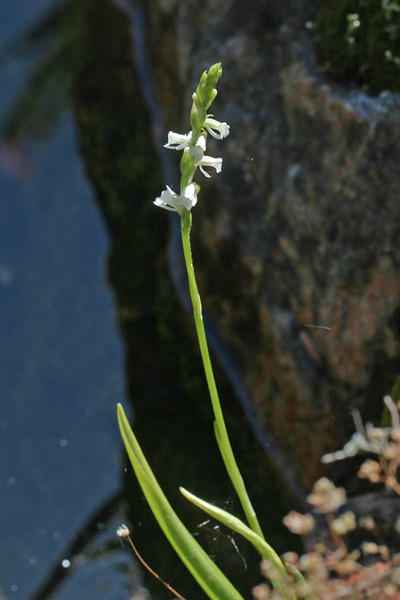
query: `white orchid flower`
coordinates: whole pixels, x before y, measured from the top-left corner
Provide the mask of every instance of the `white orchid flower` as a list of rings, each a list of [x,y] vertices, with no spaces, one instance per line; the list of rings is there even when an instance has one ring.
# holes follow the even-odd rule
[[[208,132],[211,136],[217,139],[223,139],[229,135],[230,127],[226,122],[220,122],[212,118],[212,115],[207,115],[206,119],[204,123],[204,127]]]
[[[210,178],[210,174],[206,172],[203,168],[204,167],[211,167],[215,169],[217,173],[221,172],[222,166],[222,158],[215,158],[208,156],[203,156],[203,158],[197,163],[194,164],[199,167],[201,172],[207,177]]]
[[[190,149],[190,155],[193,156],[195,165],[196,165],[203,159],[206,148],[206,139],[205,135],[200,135],[196,143]]]
[[[194,159],[194,166],[199,167],[201,172],[208,178],[211,176],[202,168],[205,167],[213,167],[217,173],[221,172],[222,166],[222,158],[214,158],[209,156],[205,156],[204,153],[206,149],[206,135],[200,135],[195,145],[190,148],[190,154]]]
[[[154,204],[162,208],[182,214],[182,209],[184,208],[189,211],[197,202],[196,185],[192,183],[186,186],[180,195],[176,194],[169,186],[161,194],[161,196],[156,198]]]
[[[181,134],[170,131],[168,134],[168,142],[163,146],[166,148],[178,150],[181,150],[190,145],[192,137],[192,131],[187,134]]]

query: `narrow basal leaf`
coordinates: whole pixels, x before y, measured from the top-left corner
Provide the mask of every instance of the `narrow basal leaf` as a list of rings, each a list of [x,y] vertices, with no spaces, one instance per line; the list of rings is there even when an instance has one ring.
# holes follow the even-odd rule
[[[284,578],[287,576],[286,570],[280,558],[270,545],[239,519],[230,513],[203,500],[194,495],[180,486],[181,493],[190,501],[197,506],[232,530],[238,533],[251,542],[260,554],[262,558],[270,562]]]
[[[150,507],[161,528],[172,546],[192,575],[211,600],[243,600],[243,598],[231,583],[210,558],[185,527],[170,505],[159,485],[144,455],[127,419],[121,404],[118,404],[117,408],[119,427],[129,457],[139,483]]]

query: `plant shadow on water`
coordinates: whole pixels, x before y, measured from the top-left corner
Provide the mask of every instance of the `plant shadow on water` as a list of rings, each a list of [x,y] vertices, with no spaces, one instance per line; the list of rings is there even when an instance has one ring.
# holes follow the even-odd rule
[[[248,545],[210,522],[203,525],[205,516],[183,499],[178,490],[179,484],[222,506],[228,501],[231,512],[241,514],[218,454],[212,426],[213,419],[191,317],[185,314],[177,298],[168,273],[167,256],[168,221],[152,204],[161,186],[161,177],[150,134],[151,126],[135,74],[131,51],[131,29],[126,15],[110,0],[69,0],[56,9],[27,41],[41,42],[55,32],[58,44],[40,65],[22,101],[10,116],[3,133],[9,141],[15,140],[22,131],[36,131],[31,125],[43,119],[48,127],[64,105],[71,104],[76,119],[83,158],[111,239],[107,274],[115,295],[117,317],[124,345],[128,396],[134,411],[136,433],[160,483],[176,511],[245,597],[259,577],[259,557]],[[270,543],[279,551],[286,549],[288,534],[282,532],[281,521],[289,506],[289,501],[277,492],[280,486],[233,396],[230,385],[217,369],[217,378],[228,426],[242,472]],[[158,528],[127,462],[121,446],[124,473],[123,492],[127,509],[117,493],[103,519],[126,513],[122,519],[129,522],[135,544],[150,565],[187,598],[199,597],[199,589],[174,554]],[[83,553],[87,539],[97,531],[90,518],[72,552]],[[50,597],[61,577],[59,569],[37,594],[34,599]],[[146,574],[146,584],[155,598],[171,596]],[[43,94],[50,94],[50,103],[42,103]],[[117,428],[116,416],[110,427]],[[60,92],[51,97],[54,88]]]

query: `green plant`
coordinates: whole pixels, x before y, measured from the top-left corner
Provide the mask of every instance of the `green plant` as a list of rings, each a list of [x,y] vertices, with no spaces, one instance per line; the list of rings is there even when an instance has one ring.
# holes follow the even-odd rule
[[[292,593],[286,595],[283,582],[287,575],[285,566],[275,551],[265,540],[238,467],[232,450],[219,399],[208,348],[202,313],[201,301],[198,291],[193,264],[190,241],[192,218],[191,209],[196,205],[201,186],[193,180],[198,168],[206,177],[210,177],[205,168],[214,168],[217,173],[221,171],[222,159],[205,155],[208,134],[217,139],[224,139],[229,133],[229,126],[216,120],[207,112],[217,94],[216,85],[222,74],[221,64],[217,63],[204,72],[194,93],[190,119],[192,130],[187,134],[169,133],[166,148],[183,151],[180,166],[181,174],[180,193],[175,193],[169,186],[153,203],[157,206],[177,213],[181,220],[182,243],[198,340],[215,419],[214,430],[219,449],[227,471],[242,506],[248,525],[232,515],[194,496],[182,488],[183,495],[200,508],[243,536],[255,546],[263,560],[267,561],[272,567],[270,580],[274,588],[279,589],[285,598],[294,598]],[[174,549],[199,584],[211,599],[216,600],[242,598],[239,593],[203,550],[176,515],[162,491],[143,454],[136,438],[129,425],[122,407],[118,404],[118,420],[123,440],[138,481],[157,521]]]
[[[214,378],[203,321],[201,303],[196,282],[190,243],[192,219],[191,209],[196,205],[201,186],[193,180],[198,168],[208,178],[205,168],[211,167],[220,173],[223,159],[205,156],[207,134],[221,140],[229,134],[229,126],[216,120],[207,112],[217,93],[216,84],[222,73],[221,65],[217,63],[204,72],[194,94],[190,118],[192,127],[188,134],[168,133],[167,149],[182,150],[180,192],[175,194],[169,186],[155,201],[155,205],[178,214],[181,220],[182,243],[197,334],[214,415],[214,432],[225,467],[243,508],[247,524],[228,512],[197,497],[181,487],[180,491],[189,501],[249,541],[257,550],[263,562],[262,570],[268,581],[255,587],[252,592],[256,600],[400,600],[400,556],[391,552],[386,544],[372,541],[366,536],[361,546],[350,550],[348,537],[357,527],[379,535],[372,517],[359,518],[346,505],[347,499],[345,489],[337,487],[325,477],[317,481],[308,499],[313,512],[305,515],[293,511],[285,517],[284,523],[289,530],[306,538],[315,530],[316,517],[325,519],[324,531],[328,540],[313,542],[310,548],[302,557],[292,552],[286,553],[281,559],[265,539],[249,498],[232,450]],[[118,420],[123,440],[138,481],[154,515],[167,538],[194,578],[212,600],[241,600],[242,596],[201,547],[174,512],[158,483],[125,416],[122,406],[118,404]],[[339,460],[364,452],[378,455],[378,460],[367,459],[359,469],[358,477],[386,486],[400,496],[398,477],[400,465],[400,422],[397,404],[387,395],[386,400],[385,427],[363,426],[359,415],[355,414],[356,432],[342,450],[323,457],[323,463]],[[123,537],[129,536],[129,531],[123,527],[117,533]],[[398,402],[398,381],[392,395]],[[394,524],[394,530],[400,533],[400,518]],[[172,588],[163,582],[173,592]]]

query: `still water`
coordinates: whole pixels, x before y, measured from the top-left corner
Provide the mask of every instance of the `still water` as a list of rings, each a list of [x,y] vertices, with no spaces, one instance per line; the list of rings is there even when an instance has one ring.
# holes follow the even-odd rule
[[[121,446],[115,418],[115,403],[123,400],[124,384],[121,342],[115,324],[113,298],[106,281],[104,264],[108,245],[106,230],[99,213],[78,152],[76,132],[71,114],[65,111],[51,135],[30,143],[26,149],[2,147],[0,167],[0,337],[0,370],[1,390],[0,413],[0,533],[0,597],[18,600],[29,599],[48,574],[51,567],[69,557],[64,554],[73,537],[86,521],[121,485]],[[39,16],[47,3],[24,1],[3,1],[0,6],[2,41],[12,39]],[[21,88],[30,65],[30,58],[26,57],[2,62],[0,66],[1,114],[2,119]],[[85,586],[87,572],[65,597],[75,596],[78,588],[84,598],[91,598],[96,567],[91,565],[91,586]],[[107,583],[109,565],[102,564],[100,581]],[[118,598],[111,587],[108,597]]]

